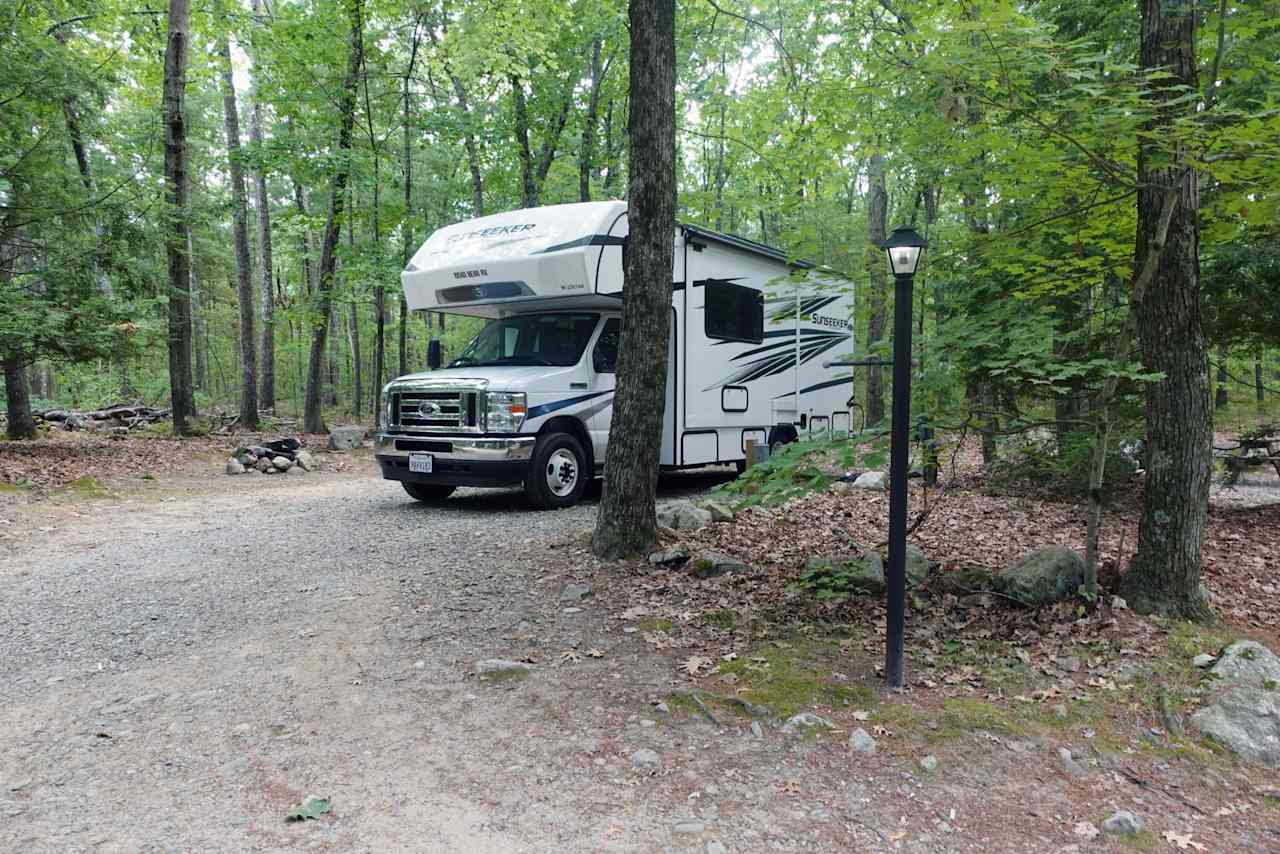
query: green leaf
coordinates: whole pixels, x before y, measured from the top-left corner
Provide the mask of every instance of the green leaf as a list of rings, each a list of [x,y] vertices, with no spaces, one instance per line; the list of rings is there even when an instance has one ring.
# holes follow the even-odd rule
[[[296,806],[286,814],[286,820],[291,822],[318,819],[321,815],[331,812],[331,803],[329,799],[313,796],[309,796],[304,802]]]

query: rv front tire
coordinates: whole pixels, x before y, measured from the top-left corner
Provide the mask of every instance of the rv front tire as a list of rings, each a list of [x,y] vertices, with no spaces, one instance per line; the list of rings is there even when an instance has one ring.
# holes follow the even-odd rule
[[[551,433],[539,439],[533,452],[530,469],[525,481],[525,491],[531,503],[539,509],[558,509],[575,505],[580,499],[591,474],[586,468],[586,454],[580,442],[574,437],[566,433]]]
[[[408,495],[420,502],[431,503],[445,500],[453,493],[456,487],[446,485],[418,483],[401,481],[402,486]]]

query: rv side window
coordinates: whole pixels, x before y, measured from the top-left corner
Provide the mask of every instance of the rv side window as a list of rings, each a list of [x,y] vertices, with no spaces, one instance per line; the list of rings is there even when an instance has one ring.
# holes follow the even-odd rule
[[[705,283],[705,333],[708,338],[724,340],[760,343],[763,339],[763,293],[754,289],[713,279]]]
[[[593,351],[593,367],[596,373],[615,373],[620,335],[620,319],[611,317],[605,324]]]

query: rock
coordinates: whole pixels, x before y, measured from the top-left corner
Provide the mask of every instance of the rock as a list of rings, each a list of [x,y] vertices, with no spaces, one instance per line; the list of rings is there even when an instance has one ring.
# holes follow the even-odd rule
[[[1192,662],[1193,666],[1203,669],[1211,667],[1214,663],[1216,659],[1211,655],[1204,653],[1194,656]]]
[[[675,501],[663,505],[657,508],[657,521],[660,526],[678,530],[693,530],[705,527],[711,523],[713,517],[709,511],[695,506],[690,501]]]
[[[277,471],[284,472],[293,466],[293,461],[283,456],[276,456],[271,461],[272,465]]]
[[[810,557],[804,568],[805,573],[822,572],[840,576],[843,586],[852,592],[858,592],[876,595],[883,593],[885,588],[885,578],[883,562],[878,554],[871,552],[862,557],[850,556],[841,556],[827,557],[818,555]]]
[[[905,571],[908,589],[920,587],[928,578],[930,566],[927,557],[923,551],[914,545],[908,544],[906,548],[905,559]]]
[[[257,458],[268,457],[272,456],[271,451],[263,446],[259,445],[257,446],[253,446],[247,449],[247,452]]]
[[[1067,599],[1075,595],[1084,581],[1085,567],[1083,559],[1073,550],[1063,546],[1049,546],[1029,553],[994,578],[995,589],[1029,606],[1033,607]]]
[[[1244,686],[1234,688],[1211,704],[1191,715],[1190,722],[1193,727],[1239,755],[1272,767],[1280,767],[1280,690]]]
[[[1058,750],[1059,757],[1063,765],[1064,769],[1070,775],[1076,777],[1082,777],[1087,776],[1089,772],[1074,757],[1071,751],[1064,747]]]
[[[648,559],[649,563],[654,565],[675,567],[683,564],[689,560],[689,554],[687,550],[679,547],[655,552],[649,554]]]
[[[1117,836],[1130,837],[1136,836],[1144,830],[1145,824],[1143,819],[1126,810],[1118,810],[1102,822],[1101,828],[1104,833]]]
[[[633,767],[639,770],[654,770],[658,768],[660,764],[660,758],[656,752],[650,749],[643,748],[637,750],[631,754],[630,759]]]
[[[864,754],[874,754],[877,749],[877,741],[863,728],[859,727],[852,731],[848,740],[849,746],[853,751]]]
[[[919,764],[923,770],[930,773],[936,770],[938,766],[938,761],[936,757],[932,755],[926,755],[919,760]]]
[[[296,464],[288,468],[285,473],[289,475],[302,475],[306,474],[306,470],[302,467]]]
[[[834,728],[831,721],[812,712],[801,712],[788,719],[781,728],[784,733],[793,735],[798,733],[811,731],[817,728]]]
[[[754,571],[751,566],[729,555],[719,552],[710,551],[702,553],[692,564],[690,569],[694,575],[700,578],[711,578],[730,573],[750,573]]]
[[[1224,682],[1265,688],[1269,685],[1280,690],[1280,657],[1261,644],[1250,640],[1244,640],[1232,644],[1225,649],[1209,671],[1213,676]]]
[[[528,663],[501,659],[486,659],[476,663],[474,670],[475,674],[482,680],[497,680],[509,678],[520,678],[526,676],[533,671],[534,667]]]
[[[726,503],[716,500],[703,500],[699,506],[710,513],[713,522],[729,522],[733,520],[734,514],[732,510]]]
[[[750,730],[753,736],[758,739],[762,739],[764,736],[764,730],[762,724],[757,720],[753,720],[750,726]]]
[[[296,451],[295,457],[297,464],[306,471],[312,471],[316,470],[317,466],[315,459],[310,452],[303,450]]]
[[[1224,685],[1224,691],[1215,700],[1192,715],[1189,721],[1197,730],[1242,756],[1273,767],[1280,766],[1280,659],[1268,648],[1256,642],[1247,640],[1234,643],[1225,649],[1207,672]]]
[[[225,468],[225,473],[229,475],[234,475],[243,474],[246,470],[244,465],[237,459],[232,458],[227,460]]]
[[[593,595],[593,588],[588,584],[569,583],[565,585],[560,594],[559,601],[563,603],[570,602],[582,602]]]
[[[715,840],[710,840],[705,843],[703,854],[728,854],[727,849],[723,844]]]
[[[365,427],[335,427],[331,429],[329,436],[329,449],[342,451],[360,448],[364,446]]]
[[[257,458],[246,450],[238,455],[237,459],[246,469],[255,465]]]
[[[259,458],[255,466],[256,470],[263,473],[267,473],[275,470],[270,459],[264,457]]]
[[[884,491],[888,485],[888,474],[880,471],[868,471],[860,475],[852,484],[853,488],[862,490],[875,491]]]
[[[703,833],[706,828],[705,823],[699,820],[683,820],[675,823],[673,827],[673,833],[679,835],[695,835]]]
[[[850,494],[856,490],[852,481],[839,480],[831,484],[830,489],[833,492],[837,494]]]

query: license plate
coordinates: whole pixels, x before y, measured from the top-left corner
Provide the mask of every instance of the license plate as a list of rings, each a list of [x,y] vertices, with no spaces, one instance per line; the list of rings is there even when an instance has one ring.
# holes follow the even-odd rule
[[[409,457],[409,471],[416,473],[423,473],[428,474],[433,472],[433,455],[424,453],[411,453]]]

